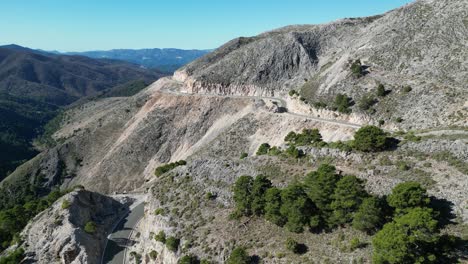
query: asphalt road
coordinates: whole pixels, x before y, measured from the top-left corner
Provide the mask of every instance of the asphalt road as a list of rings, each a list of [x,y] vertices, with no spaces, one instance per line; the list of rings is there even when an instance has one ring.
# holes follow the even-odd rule
[[[125,264],[125,249],[135,243],[135,241],[130,240],[130,236],[135,226],[138,222],[144,215],[144,203],[141,203],[129,211],[129,212],[118,224],[115,228],[113,232],[109,235],[107,243],[102,260],[102,263],[119,264]]]

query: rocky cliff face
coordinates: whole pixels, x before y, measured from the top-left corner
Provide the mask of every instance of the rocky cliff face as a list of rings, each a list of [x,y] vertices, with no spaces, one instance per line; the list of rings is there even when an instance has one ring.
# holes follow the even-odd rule
[[[179,80],[186,82],[191,92],[228,94],[269,95],[284,95],[291,89],[299,90],[303,96],[311,102],[328,101],[339,92],[352,97],[356,103],[380,83],[385,85],[391,92],[388,97],[377,103],[375,117],[389,121],[399,117],[409,122],[404,127],[426,127],[455,124],[460,125],[466,124],[467,112],[465,103],[467,99],[468,43],[468,2],[445,0],[441,1],[421,0],[379,16],[341,20],[323,25],[290,26],[264,33],[254,37],[234,39],[213,52],[187,65],[174,75]],[[353,77],[350,70],[351,61],[360,59],[364,65],[366,76],[359,78]],[[411,94],[403,94],[402,86],[410,86],[414,89]]]
[[[26,256],[25,263],[100,263],[101,256],[105,245],[107,232],[111,231],[114,224],[126,211],[127,207],[112,198],[96,193],[83,190],[76,190],[66,195],[53,204],[50,208],[36,216],[21,234],[24,242],[20,246],[24,247]],[[91,221],[96,224],[96,228],[95,232],[89,233],[84,230],[85,225]]]

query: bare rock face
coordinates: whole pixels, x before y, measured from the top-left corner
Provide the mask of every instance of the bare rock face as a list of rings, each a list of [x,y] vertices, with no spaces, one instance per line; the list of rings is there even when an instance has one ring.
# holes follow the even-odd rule
[[[174,77],[186,83],[190,92],[226,94],[259,95],[285,95],[287,91],[294,89],[311,102],[330,101],[338,93],[347,94],[357,102],[369,93],[375,95],[375,87],[381,82],[391,92],[375,106],[376,112],[374,116],[376,120],[382,119],[388,123],[399,117],[407,121],[398,125],[405,128],[423,128],[445,125],[465,125],[468,114],[466,107],[468,74],[468,26],[467,22],[468,2],[463,0],[420,0],[380,16],[351,19],[345,19],[323,25],[312,25],[290,26],[264,33],[255,37],[234,39],[213,52],[183,67]],[[358,78],[352,75],[350,68],[351,61],[361,59],[366,75]],[[412,93],[403,93],[403,85],[412,87]]]
[[[67,194],[56,202],[48,209],[36,216],[25,228],[21,234],[24,241],[21,246],[25,249],[26,258],[24,263],[99,263],[106,240],[106,235],[112,228],[115,221],[119,219],[122,214],[126,212],[126,206],[109,197],[96,193],[80,189]],[[91,221],[96,224],[96,228],[95,232],[89,233],[84,230],[84,226]]]

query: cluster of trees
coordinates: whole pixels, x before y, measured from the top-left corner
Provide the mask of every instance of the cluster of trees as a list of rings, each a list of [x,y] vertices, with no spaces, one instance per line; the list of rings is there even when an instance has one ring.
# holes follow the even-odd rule
[[[19,248],[15,250],[4,256],[0,257],[0,264],[14,264],[21,263],[24,257],[24,250],[23,248]]]
[[[35,198],[31,197],[23,204],[18,204],[11,207],[0,210],[0,251],[3,251],[4,249],[20,240],[19,234],[29,221],[31,219],[40,212],[46,209],[59,198],[71,190],[62,191],[58,190],[54,190],[45,197],[43,198]]]
[[[268,143],[264,143],[259,146],[259,147],[256,153],[256,155],[268,155],[273,156],[284,155],[288,157],[299,158],[304,156],[304,154],[302,150],[297,149],[295,145],[291,145],[284,151],[283,151],[279,148],[275,146],[271,147]]]
[[[388,136],[387,133],[378,127],[374,126],[364,126],[355,133],[353,141],[343,142],[332,142],[328,143],[323,141],[320,133],[318,129],[304,129],[301,133],[291,132],[288,133],[284,140],[288,144],[288,148],[283,151],[279,148],[275,146],[271,146],[267,143],[261,144],[256,154],[259,155],[270,155],[274,156],[284,154],[287,156],[297,158],[304,156],[304,152],[296,147],[303,146],[325,147],[336,148],[346,151],[356,150],[366,152],[376,152],[383,151],[391,147],[395,140]]]
[[[364,189],[363,182],[354,176],[341,176],[336,173],[335,167],[324,163],[315,171],[307,175],[304,182],[295,182],[282,189],[272,186],[271,182],[267,177],[260,175],[254,178],[250,176],[241,176],[236,182],[233,189],[236,209],[233,215],[237,217],[254,215],[263,216],[268,220],[293,232],[303,232],[304,228],[317,229],[327,229],[352,222],[354,213],[358,211],[363,201],[372,198]],[[375,212],[367,212],[366,216],[373,213],[380,223],[380,211]],[[370,228],[374,228],[378,223],[371,224],[366,223]],[[366,219],[358,219],[362,222]]]
[[[444,216],[438,211],[433,209],[430,205],[431,199],[429,198],[425,189],[421,187],[419,183],[413,182],[406,182],[396,186],[386,200],[389,206],[394,209],[393,218],[390,222],[386,223],[380,231],[376,233],[372,241],[374,249],[373,259],[374,263],[446,263],[451,261],[453,251],[459,242],[457,238],[444,235],[440,235],[440,224],[438,219]]]
[[[233,186],[235,210],[232,216],[236,217],[258,215],[279,226],[283,226],[292,232],[300,233],[307,229],[311,231],[330,230],[338,226],[351,226],[356,229],[375,235],[373,239],[374,253],[373,257],[374,263],[430,263],[447,259],[453,246],[447,246],[446,240],[440,238],[438,219],[439,213],[429,206],[431,201],[426,191],[418,182],[407,182],[397,185],[389,196],[383,197],[372,196],[366,192],[363,181],[354,176],[348,175],[342,176],[336,172],[335,167],[323,163],[317,170],[308,174],[303,182],[294,182],[282,189],[273,186],[271,182],[267,177],[260,175],[254,178],[250,176],[241,176]],[[298,243],[294,241],[288,241],[286,246],[294,252],[298,250]]]
[[[155,175],[158,176],[159,176],[165,173],[170,171],[175,168],[179,166],[182,166],[187,164],[185,160],[179,160],[179,161],[171,163],[170,163],[157,167],[155,171]]]

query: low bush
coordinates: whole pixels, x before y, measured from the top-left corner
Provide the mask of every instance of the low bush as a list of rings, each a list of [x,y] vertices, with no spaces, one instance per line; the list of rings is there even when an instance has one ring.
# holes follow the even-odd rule
[[[84,231],[90,234],[94,234],[95,233],[97,229],[97,225],[93,221],[89,221],[85,224],[84,229]]]
[[[166,240],[165,244],[168,249],[174,252],[176,252],[178,249],[180,243],[180,239],[170,236],[166,239]]]
[[[154,236],[154,238],[155,240],[164,244],[166,241],[166,236],[165,232],[161,230],[159,233]]]
[[[256,155],[264,155],[268,154],[269,149],[270,151],[271,146],[267,143],[262,143],[259,147],[256,153]]]

